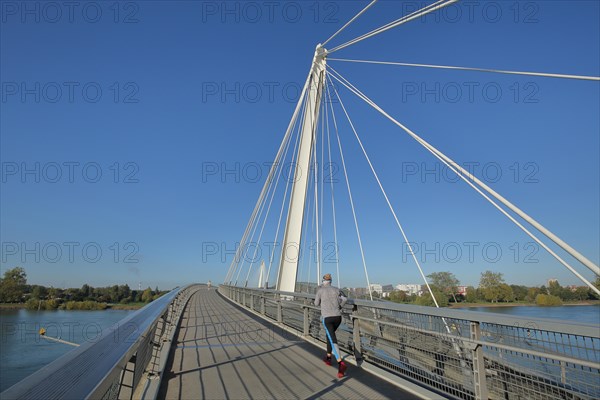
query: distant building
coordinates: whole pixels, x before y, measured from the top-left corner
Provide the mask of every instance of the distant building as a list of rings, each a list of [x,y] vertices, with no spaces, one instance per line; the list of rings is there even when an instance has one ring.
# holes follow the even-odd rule
[[[394,290],[394,286],[391,284],[387,284],[389,285],[383,285],[382,288],[382,297],[385,298],[389,297],[390,293]]]
[[[457,286],[457,293],[455,293],[459,295],[466,296],[467,294],[467,286]]]
[[[354,288],[349,288],[349,292],[358,298],[364,296],[368,294],[368,292],[366,288],[358,287]]]
[[[370,284],[370,290],[371,292],[375,292],[379,294],[381,296],[383,293],[383,288],[381,284]]]
[[[421,285],[419,284],[399,284],[395,286],[396,291],[397,290],[403,291],[405,292],[409,295],[414,295],[412,294],[418,295],[421,290]]]

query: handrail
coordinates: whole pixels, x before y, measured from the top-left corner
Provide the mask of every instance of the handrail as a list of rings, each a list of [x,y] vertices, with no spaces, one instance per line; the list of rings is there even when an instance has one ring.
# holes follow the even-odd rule
[[[551,331],[559,333],[594,337],[599,335],[599,330],[597,326],[589,324],[583,324],[578,322],[553,319],[541,318],[537,317],[533,318],[520,316],[508,316],[500,314],[493,314],[484,312],[445,308],[438,308],[408,304],[403,304],[386,301],[371,302],[370,300],[354,299],[349,299],[346,305],[354,305],[383,310],[406,312],[423,315],[457,319],[477,321],[481,323],[516,326],[525,327],[525,323],[529,326],[535,325],[535,329],[540,330]],[[314,299],[315,295],[307,293],[285,292],[268,289],[237,288],[240,290],[267,293],[284,297],[299,297],[307,299]]]
[[[402,386],[408,381],[452,398],[471,399],[536,397],[534,398],[576,398],[587,399],[600,398],[600,383],[597,379],[600,368],[600,328],[596,325],[582,324],[565,321],[450,309],[353,299],[348,301],[342,312],[344,324],[338,335],[338,346],[353,355],[356,362],[387,377]],[[268,320],[313,342],[327,341],[322,326],[318,321],[320,315],[319,308],[311,304],[316,295],[306,293],[284,292],[267,289],[243,288],[223,285],[218,290],[224,296]],[[447,331],[443,326],[450,326],[452,331]]]
[[[101,337],[98,341],[88,342],[73,350],[2,392],[0,396],[3,399],[29,399],[33,398],[56,399],[87,399],[104,398],[110,392],[117,392],[108,397],[114,398],[119,389],[119,381],[124,368],[141,346],[152,346],[157,324],[160,318],[166,316],[170,307],[182,293],[192,285],[183,288],[179,287],[174,289],[123,319],[110,328],[110,334]]]
[[[466,338],[461,338],[461,343],[473,345],[470,347],[476,347],[477,345],[488,346],[510,351],[527,353],[527,354],[535,356],[552,358],[557,360],[575,364],[576,363],[586,367],[600,369],[600,363],[596,362],[591,362],[571,357],[566,357],[559,354],[550,354],[532,350],[523,350],[523,348],[515,346],[481,340]],[[432,332],[427,330],[392,322],[379,320],[361,316],[352,316],[352,318],[390,326],[416,332],[432,334],[449,340],[456,339],[456,336],[443,332]]]

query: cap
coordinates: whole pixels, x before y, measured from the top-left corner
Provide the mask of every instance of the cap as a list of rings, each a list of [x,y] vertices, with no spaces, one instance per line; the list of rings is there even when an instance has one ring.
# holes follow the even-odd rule
[[[331,281],[332,279],[331,275],[332,274],[328,273],[323,276],[323,280],[327,281]]]

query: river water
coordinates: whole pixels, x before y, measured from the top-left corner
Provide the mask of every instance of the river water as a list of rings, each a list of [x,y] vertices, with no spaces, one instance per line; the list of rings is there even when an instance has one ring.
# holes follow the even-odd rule
[[[104,335],[110,334],[110,327],[133,311],[125,310],[81,311],[46,311],[4,310],[0,309],[0,322],[1,326],[0,337],[0,392],[6,389],[74,348],[68,345],[52,342],[39,337],[38,332],[41,327],[47,328],[47,335],[80,344],[89,341],[95,341]],[[522,306],[508,307],[481,307],[465,309],[470,310],[497,313],[534,318],[549,318],[595,325],[600,328],[600,305],[593,306],[571,306],[549,307]]]
[[[539,318],[556,319],[568,322],[572,322],[595,325],[600,327],[600,305],[575,305],[573,306],[541,307],[533,306],[518,306],[496,307],[479,307],[465,308],[460,310],[466,310],[475,311],[496,313],[529,318]]]
[[[0,309],[0,391],[4,390],[75,348],[69,345],[58,343],[41,338],[38,333],[41,327],[45,328],[48,336],[58,337],[70,342],[81,344],[87,341],[97,341],[103,336],[111,334],[110,327],[133,311],[127,310],[76,311],[59,310],[55,311],[29,311],[24,309],[14,310]]]

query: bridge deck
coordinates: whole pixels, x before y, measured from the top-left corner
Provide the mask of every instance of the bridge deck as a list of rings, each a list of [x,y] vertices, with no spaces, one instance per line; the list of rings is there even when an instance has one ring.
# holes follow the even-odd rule
[[[210,290],[202,289],[193,296],[185,310],[167,365],[160,390],[159,398],[174,399],[199,399],[250,398],[254,399],[277,398],[320,398],[343,399],[360,398],[377,399],[412,399],[416,397],[352,365],[348,366],[347,377],[337,379],[337,367],[327,366],[321,361],[323,350],[233,305],[216,293],[215,289]]]

